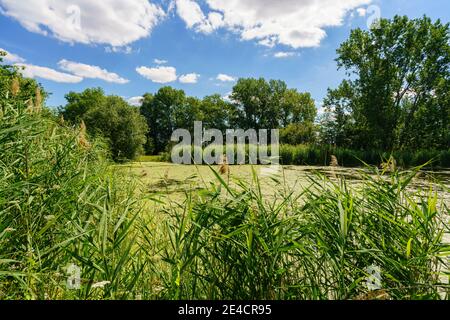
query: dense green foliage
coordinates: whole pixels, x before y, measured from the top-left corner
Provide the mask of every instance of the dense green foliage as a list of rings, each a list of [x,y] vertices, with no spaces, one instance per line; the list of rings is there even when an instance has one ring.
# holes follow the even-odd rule
[[[337,89],[329,90],[328,95],[324,102],[329,114],[322,119],[322,139],[326,143],[357,149],[397,150],[402,149],[447,149],[450,144],[450,35],[449,24],[442,24],[439,20],[434,23],[428,18],[410,20],[406,17],[396,16],[393,20],[381,19],[379,27],[366,31],[358,29],[352,31],[348,40],[344,42],[338,50],[338,66],[345,69],[350,78],[344,81]]]
[[[268,82],[263,79],[239,79],[233,90],[231,97],[232,102],[225,101],[220,95],[207,96],[202,100],[192,97],[187,97],[183,91],[168,87],[161,88],[155,95],[149,94],[144,95],[144,99],[141,109],[141,113],[147,120],[149,129],[147,149],[148,153],[156,154],[167,150],[172,132],[179,128],[188,129],[192,134],[194,127],[194,121],[202,121],[205,129],[218,129],[225,133],[226,129],[238,128],[243,129],[271,129],[286,128],[282,137],[286,142],[298,143],[313,142],[315,138],[315,128],[313,124],[317,112],[314,102],[309,93],[300,93],[294,89],[288,89],[284,82],[272,80]]]
[[[325,146],[303,145],[280,145],[280,160],[281,164],[292,165],[326,166],[330,165],[332,155],[336,157],[340,166],[347,167],[354,167],[361,166],[365,163],[371,165],[380,167],[383,161],[387,161],[392,156],[395,160],[397,165],[402,168],[408,168],[420,166],[428,162],[427,168],[446,168],[450,167],[450,149],[446,150],[416,150],[414,151],[402,150],[391,152],[371,150],[357,150],[340,147]]]
[[[130,159],[134,159],[144,152],[143,147],[146,141],[146,134],[148,130],[145,119],[140,114],[138,108],[130,106],[123,98],[116,96],[106,96],[101,88],[88,89],[81,93],[71,92],[65,96],[68,102],[61,113],[65,120],[72,124],[78,124],[82,121],[86,124],[89,134],[93,136],[100,136],[107,139],[114,160],[118,161]]]
[[[47,94],[39,84],[32,79],[22,77],[17,67],[2,64],[3,59],[2,59],[5,53],[0,51],[0,102],[3,107],[8,103],[12,103],[19,101],[26,105],[29,111],[36,106],[39,110],[43,107]]]
[[[357,150],[340,147],[305,144],[297,145],[288,145],[284,144],[279,147],[280,164],[285,165],[312,166],[327,166],[331,165],[331,156],[335,156],[339,166],[346,167],[360,167],[366,165],[381,167],[383,163],[393,157],[398,167],[405,169],[421,166],[425,164],[427,169],[433,168],[435,169],[450,168],[450,149],[446,150],[417,150],[413,151],[403,150],[388,152],[380,150]],[[243,145],[235,144],[224,146],[223,152],[232,151],[234,155],[234,163],[237,164],[237,160],[245,158],[248,163],[251,148],[257,152],[262,151],[271,156],[271,147],[263,147],[255,145]],[[188,152],[192,155],[197,152],[205,155],[214,154],[215,146],[203,148],[192,146],[176,146],[171,150],[176,154],[182,154],[182,152]],[[147,161],[162,161],[171,162],[171,153],[163,153],[155,158],[147,157]],[[239,158],[238,153],[243,155]]]

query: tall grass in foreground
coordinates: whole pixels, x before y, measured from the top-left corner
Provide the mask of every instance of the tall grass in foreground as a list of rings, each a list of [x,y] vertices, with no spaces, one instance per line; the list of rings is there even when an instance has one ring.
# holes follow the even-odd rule
[[[0,133],[0,299],[46,299],[133,298],[133,288],[146,262],[135,257],[134,238],[131,225],[139,213],[130,189],[123,184],[124,180],[111,172],[106,152],[101,143],[87,141],[83,128],[75,129],[67,128],[37,112],[30,112],[25,103],[18,101],[14,104],[1,104]],[[81,267],[81,290],[67,290],[68,268],[71,264]]]
[[[448,244],[444,245],[443,235],[449,232],[448,207],[440,202],[435,191],[412,192],[408,187],[415,173],[395,173],[390,176],[362,174],[362,188],[350,188],[343,179],[330,180],[320,175],[311,177],[309,189],[291,190],[282,179],[276,180],[275,197],[265,197],[261,191],[261,184],[256,173],[251,181],[238,181],[238,188],[233,188],[216,173],[217,181],[200,191],[190,191],[182,203],[160,202],[143,197],[136,191],[134,181],[114,170],[101,143],[87,139],[83,128],[68,128],[36,112],[30,112],[24,102],[0,105],[0,299],[309,299],[355,299],[359,298],[424,299],[448,298]],[[382,278],[382,289],[371,295],[365,283],[368,266],[379,266]],[[80,288],[71,288],[68,284],[70,264],[80,267]]]
[[[364,181],[363,188],[357,191],[349,188],[344,180],[331,181],[321,175],[311,178],[311,185],[298,196],[284,187],[283,181],[278,181],[280,192],[276,198],[269,200],[262,195],[258,178],[255,173],[253,184],[240,183],[240,191],[230,189],[229,185],[217,175],[222,184],[208,195],[203,195],[197,203],[189,197],[183,207],[168,212],[167,225],[171,245],[165,250],[165,261],[171,265],[171,273],[167,280],[164,298],[207,299],[369,299],[377,297],[387,299],[436,299],[448,296],[448,256],[450,249],[448,244],[444,245],[443,235],[448,232],[448,208],[438,201],[438,195],[433,191],[412,193],[407,188],[416,173],[403,174],[397,173],[387,178],[380,175],[370,176],[362,173]],[[382,280],[380,291],[369,292],[366,282],[369,266],[380,267]]]

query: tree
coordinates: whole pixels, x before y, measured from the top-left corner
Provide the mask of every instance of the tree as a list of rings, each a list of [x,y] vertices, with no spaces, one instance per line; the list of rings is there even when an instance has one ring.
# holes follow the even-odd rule
[[[64,96],[67,102],[67,103],[61,112],[64,117],[64,119],[72,123],[77,123],[81,121],[84,117],[87,112],[98,107],[105,106],[107,98],[102,88],[89,88],[80,93],[70,92]]]
[[[206,129],[217,129],[225,133],[225,130],[236,126],[237,118],[236,109],[233,104],[224,100],[218,93],[214,95],[206,96],[201,103],[201,117],[203,124]]]
[[[148,136],[149,142],[146,149],[146,153],[156,154],[165,151],[170,141],[171,136],[177,125],[176,114],[176,110],[180,108],[186,103],[186,96],[183,90],[177,90],[171,87],[167,86],[161,88],[155,95],[145,94],[141,110],[141,114],[145,117],[149,129]]]
[[[407,148],[428,148],[432,147],[447,148],[449,144],[449,122],[450,118],[449,91],[449,67],[450,63],[449,24],[443,24],[438,20],[434,23],[427,17],[411,20],[406,17],[395,16],[393,20],[381,19],[379,26],[368,31],[357,29],[352,31],[349,39],[339,47],[337,60],[339,68],[344,68],[352,80],[348,80],[337,89],[329,91],[326,103],[335,114],[336,122],[343,113],[351,125],[344,128],[346,137],[352,135],[347,130],[355,130],[358,137],[364,137],[363,141],[351,141],[352,146],[381,149],[385,150]],[[341,109],[345,105],[347,110]],[[340,145],[344,141],[337,141]]]
[[[301,93],[294,89],[288,89],[279,97],[281,114],[280,125],[285,128],[291,124],[303,124],[307,123],[308,125],[314,122],[317,115],[317,110],[315,104],[315,102],[312,98],[310,93]]]
[[[317,112],[314,101],[309,93],[301,93],[294,89],[288,89],[285,82],[278,80],[270,80],[268,83],[264,78],[256,79],[250,78],[248,79],[239,79],[232,92],[231,99],[236,103],[238,116],[240,117],[239,126],[244,129],[269,129],[286,127],[291,124],[295,124],[310,123],[314,122]]]
[[[106,96],[100,88],[95,89],[88,89],[81,93],[71,92],[65,96],[68,102],[61,112],[65,119],[70,123],[77,125],[81,120],[85,123],[89,134],[93,136],[99,136],[103,137],[108,141],[112,157],[115,161],[130,160],[135,158],[143,152],[143,147],[146,141],[146,135],[148,128],[144,117],[141,116],[138,108],[130,106],[123,98],[116,96]]]
[[[297,123],[292,123],[280,130],[280,141],[284,144],[297,145],[301,144],[314,143],[316,140],[316,135],[317,131],[315,126],[313,122],[306,122],[301,124]]]
[[[280,99],[287,88],[285,83],[281,81],[270,80],[268,83],[264,78],[257,79],[249,78],[247,79],[239,79],[232,92],[231,99],[237,104],[240,121],[239,126],[243,129],[259,129],[278,128],[280,116]]]

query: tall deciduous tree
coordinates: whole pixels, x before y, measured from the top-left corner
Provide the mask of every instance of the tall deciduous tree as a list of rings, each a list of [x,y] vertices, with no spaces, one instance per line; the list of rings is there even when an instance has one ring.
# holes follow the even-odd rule
[[[175,117],[176,110],[186,104],[186,97],[184,91],[175,89],[167,86],[160,89],[155,95],[145,94],[141,110],[141,114],[146,118],[149,129],[148,136],[147,153],[158,153],[165,150],[170,140],[172,133],[177,127],[177,121]]]
[[[353,30],[348,40],[344,42],[338,50],[338,66],[346,70],[351,79],[342,84],[337,90],[331,90],[325,100],[326,106],[334,111],[337,125],[336,142],[340,144],[347,142],[342,136],[352,136],[352,129],[360,137],[364,137],[363,141],[350,139],[353,146],[382,149],[405,148],[447,148],[449,144],[450,107],[449,102],[449,67],[450,61],[449,24],[442,24],[438,19],[435,23],[426,17],[410,20],[406,17],[395,16],[392,20],[382,19],[378,26],[366,31],[359,29]],[[347,127],[344,122],[350,123]]]
[[[314,125],[314,121],[317,114],[317,110],[314,101],[309,93],[303,93],[299,92],[295,89],[288,89],[286,82],[273,80],[267,82],[264,78],[256,79],[240,79],[233,89],[231,99],[236,102],[238,117],[238,126],[244,129],[283,129],[281,132],[281,142],[295,144],[314,142],[316,129]]]

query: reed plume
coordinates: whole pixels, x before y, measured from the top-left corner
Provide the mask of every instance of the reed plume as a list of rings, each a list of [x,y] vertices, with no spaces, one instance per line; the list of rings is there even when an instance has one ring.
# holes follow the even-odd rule
[[[339,167],[339,164],[336,156],[335,155],[331,155],[331,159],[330,166],[333,167]]]
[[[222,176],[223,175],[227,174],[229,178],[230,173],[230,169],[226,155],[223,155],[220,162],[219,172]]]
[[[381,168],[384,172],[388,172],[391,173],[396,171],[397,167],[397,163],[394,157],[391,155],[389,159],[381,164]]]
[[[339,167],[339,164],[336,156],[335,155],[331,155],[330,168],[331,166],[331,173],[333,178],[337,178],[336,172],[336,168]]]
[[[20,90],[20,83],[18,78],[14,78],[12,79],[11,88],[11,92],[13,97],[15,97],[19,94]]]
[[[80,126],[80,131],[78,137],[78,143],[81,147],[85,149],[89,149],[91,146],[88,140],[87,139],[87,129],[84,121],[82,119]]]
[[[40,113],[42,111],[42,107],[43,99],[41,91],[39,87],[37,87],[35,91],[34,109],[35,114],[36,113]]]

